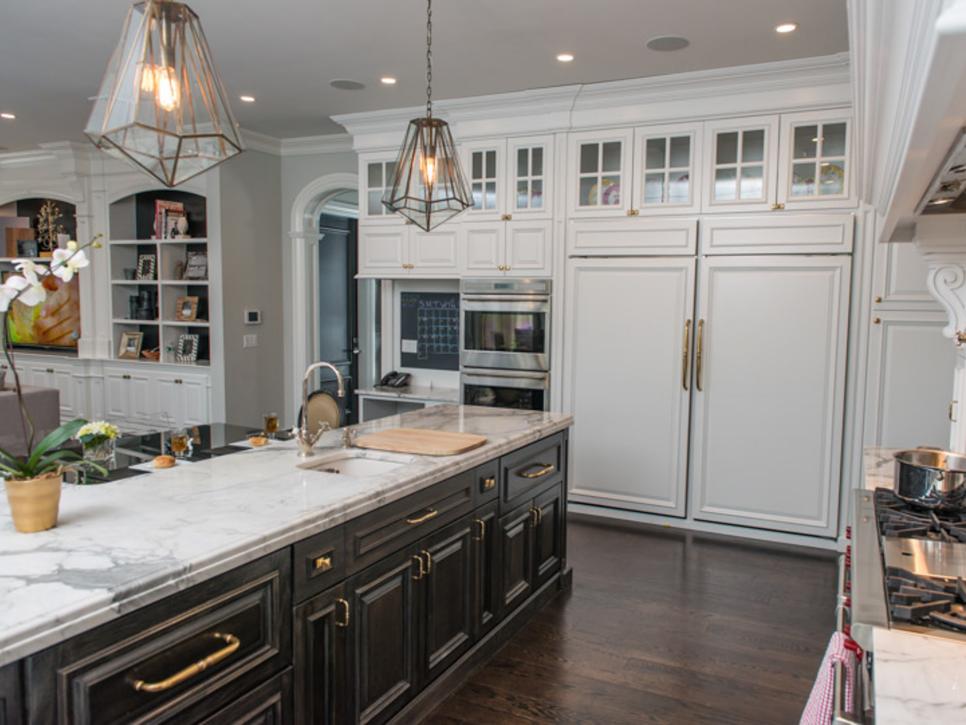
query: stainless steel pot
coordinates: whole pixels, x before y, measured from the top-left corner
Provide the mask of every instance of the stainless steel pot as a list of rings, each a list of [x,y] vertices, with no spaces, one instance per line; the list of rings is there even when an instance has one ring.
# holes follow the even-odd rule
[[[902,499],[909,503],[930,509],[958,510],[962,508],[966,499],[966,455],[939,450],[922,448],[918,449],[901,451],[895,454],[895,492]]]

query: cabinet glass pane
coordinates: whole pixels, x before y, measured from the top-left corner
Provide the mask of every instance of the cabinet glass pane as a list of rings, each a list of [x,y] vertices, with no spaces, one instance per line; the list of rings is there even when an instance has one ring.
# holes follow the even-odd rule
[[[531,182],[531,192],[530,207],[536,209],[543,208],[542,201],[543,196],[542,179],[536,179]]]
[[[736,168],[722,168],[716,170],[715,175],[714,198],[717,200],[727,201],[736,199],[737,195]]]
[[[669,167],[674,168],[690,167],[690,136],[681,136],[671,138],[670,143],[670,152]]]
[[[528,153],[526,148],[520,148],[517,152],[517,177],[524,177],[529,175]]]
[[[370,188],[383,186],[382,173],[383,167],[383,163],[368,163],[368,185]]]
[[[665,162],[666,140],[663,138],[653,138],[647,140],[646,144],[645,165],[646,169],[661,169],[665,168]]]
[[[598,189],[596,177],[582,177],[580,180],[580,189],[579,204],[582,206],[598,206]]]
[[[478,209],[482,208],[483,198],[483,193],[482,184],[478,182],[472,183],[473,208]]]
[[[525,180],[519,180],[517,183],[517,194],[516,207],[519,209],[523,209],[528,208],[529,195],[528,192],[528,182]]]
[[[607,142],[603,144],[603,150],[602,171],[607,172],[619,172],[621,169],[621,142]]]
[[[686,203],[690,201],[689,195],[690,187],[689,171],[673,171],[669,173],[668,201],[675,204]]]
[[[486,178],[494,178],[496,175],[496,151],[486,151]]]
[[[764,160],[764,143],[765,131],[761,129],[743,132],[742,143],[742,162],[755,162]]]
[[[823,125],[823,136],[822,155],[826,157],[831,156],[844,156],[846,143],[846,124],[843,122]]]
[[[813,161],[806,163],[797,163],[793,164],[792,173],[792,186],[791,195],[796,197],[805,196],[811,196],[815,194],[815,165]]]
[[[764,197],[762,176],[763,172],[763,167],[758,165],[743,166],[741,170],[740,195],[740,199],[758,199]]]
[[[737,163],[738,158],[737,154],[738,138],[737,132],[727,132],[717,134],[716,155],[716,164],[724,164]]]
[[[368,215],[372,216],[377,215],[382,215],[384,212],[384,208],[381,202],[383,194],[382,190],[370,190],[368,193],[367,210]]]
[[[616,176],[606,176],[602,178],[601,187],[601,204],[605,206],[613,206],[620,205],[621,201],[620,177]]]
[[[664,202],[664,172],[658,173],[648,173],[645,175],[644,194],[644,204],[658,204]]]
[[[471,176],[475,179],[479,179],[483,177],[483,156],[482,152],[473,152],[472,157],[472,167]]]
[[[496,186],[495,182],[486,182],[486,189],[485,204],[487,209],[492,209],[496,207]]]
[[[818,136],[818,127],[814,125],[807,126],[797,126],[794,130],[793,158],[815,158],[817,155],[816,151]]]
[[[531,174],[535,176],[541,176],[543,173],[542,163],[543,155],[543,147],[533,147],[531,150]]]
[[[599,145],[595,143],[590,144],[581,144],[580,151],[580,173],[594,173],[598,171],[598,165]]]
[[[820,166],[819,195],[839,195],[844,194],[845,160],[835,161],[823,162]]]

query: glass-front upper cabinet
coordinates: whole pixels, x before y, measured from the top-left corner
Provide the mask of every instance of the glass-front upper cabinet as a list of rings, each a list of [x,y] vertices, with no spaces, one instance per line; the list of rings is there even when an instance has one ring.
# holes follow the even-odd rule
[[[554,169],[553,167],[554,145],[552,136],[510,138],[507,143],[507,200],[504,219],[508,221],[517,218],[550,218],[552,210]]]
[[[633,175],[631,158],[634,133],[629,128],[611,131],[574,133],[570,137],[568,182],[570,186],[569,194],[571,215],[576,216],[625,216],[631,209]]]
[[[485,142],[475,142],[464,144],[462,150],[463,170],[467,178],[471,194],[471,205],[459,217],[467,219],[472,218],[477,220],[492,219],[500,219],[503,213],[505,192],[505,175],[504,170],[506,145],[504,140]]]
[[[705,186],[704,208],[709,211],[721,209],[738,210],[770,210],[776,203],[775,181],[778,150],[778,116],[765,116],[710,121],[705,126],[705,143],[708,150],[708,180]]]
[[[635,134],[634,185],[634,199],[632,209],[638,210],[640,214],[685,213],[696,212],[700,209],[701,135],[701,124],[661,126],[638,128]]]
[[[781,115],[781,158],[779,166],[778,201],[786,208],[806,209],[833,206],[841,207],[853,203],[851,168],[850,114],[847,110],[835,109],[826,111],[808,112]]]
[[[403,223],[404,219],[386,208],[382,202],[385,193],[392,187],[395,173],[396,161],[395,155],[388,157],[384,154],[375,155],[371,154],[362,154],[360,158],[360,179],[364,186],[359,195],[360,215],[360,220],[365,222],[394,223]]]

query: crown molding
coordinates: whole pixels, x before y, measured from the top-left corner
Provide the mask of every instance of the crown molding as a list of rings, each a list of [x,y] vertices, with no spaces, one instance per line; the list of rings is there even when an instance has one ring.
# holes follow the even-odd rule
[[[242,128],[238,128],[246,150],[253,150],[278,156],[281,155],[281,140],[273,136],[248,129]]]
[[[345,133],[331,134],[281,139],[281,156],[291,156],[317,154],[325,154],[351,152],[353,147],[351,137]]]

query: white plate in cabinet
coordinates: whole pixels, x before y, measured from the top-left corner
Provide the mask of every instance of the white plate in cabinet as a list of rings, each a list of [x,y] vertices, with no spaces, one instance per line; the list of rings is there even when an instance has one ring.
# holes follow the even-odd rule
[[[552,233],[553,225],[551,221],[527,220],[506,222],[505,272],[509,276],[550,276],[552,272]]]
[[[695,349],[695,379],[691,435],[691,510],[695,519],[822,536],[834,536],[838,525],[850,269],[850,256],[703,257],[700,262]]]
[[[377,226],[359,225],[359,276],[391,277],[408,275],[408,249],[409,225],[400,224],[393,226]]]
[[[716,120],[705,122],[706,176],[703,206],[704,211],[759,211],[772,209],[776,203],[776,170],[778,162],[779,115]]]
[[[781,142],[778,183],[778,203],[788,210],[856,206],[853,190],[851,148],[851,115],[848,109],[828,110],[786,114],[781,115]]]
[[[567,195],[571,217],[620,217],[627,216],[633,197],[633,148],[634,133],[632,129],[617,129],[608,131],[596,131],[570,134],[568,152]]]
[[[701,254],[714,255],[756,254],[782,253],[787,254],[823,254],[850,253],[853,247],[854,215],[850,213],[782,213],[776,214],[719,217],[715,216],[701,220]]]
[[[461,239],[461,227],[451,223],[428,233],[415,226],[411,226],[408,243],[408,258],[410,276],[455,276],[459,274],[459,247]]]
[[[684,516],[685,502],[691,374],[691,349],[695,270],[694,257],[636,259],[570,259],[567,266],[566,337],[563,408],[576,416],[570,444],[571,500],[605,506]]]
[[[568,254],[572,256],[617,255],[641,256],[660,255],[694,255],[697,244],[697,220],[692,218],[651,217],[636,217],[632,219],[574,220],[569,223],[568,236]]]

